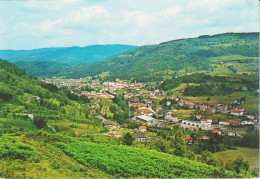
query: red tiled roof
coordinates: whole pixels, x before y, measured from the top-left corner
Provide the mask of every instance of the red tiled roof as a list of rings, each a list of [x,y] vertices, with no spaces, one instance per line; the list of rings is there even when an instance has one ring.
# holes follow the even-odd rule
[[[123,132],[117,131],[113,134],[120,135],[121,134],[122,136]]]
[[[234,121],[229,121],[229,124],[235,124],[240,125],[240,122]]]
[[[202,140],[207,137],[209,136],[202,136],[200,139]]]
[[[241,111],[237,110],[231,110],[231,112],[236,113],[241,113]]]

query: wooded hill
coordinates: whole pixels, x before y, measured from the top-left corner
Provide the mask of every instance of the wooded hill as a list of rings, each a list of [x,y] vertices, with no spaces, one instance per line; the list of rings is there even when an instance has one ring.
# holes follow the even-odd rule
[[[109,72],[105,79],[108,80],[112,80],[116,78],[129,79],[134,79],[145,82],[150,81],[160,81],[170,76],[179,75],[201,71],[220,74],[227,73],[254,72],[258,72],[259,40],[259,33],[226,33],[210,36],[205,35],[197,38],[175,40],[155,45],[141,47],[91,64],[81,64],[76,66],[71,74],[67,76],[74,78],[99,75],[104,72]]]

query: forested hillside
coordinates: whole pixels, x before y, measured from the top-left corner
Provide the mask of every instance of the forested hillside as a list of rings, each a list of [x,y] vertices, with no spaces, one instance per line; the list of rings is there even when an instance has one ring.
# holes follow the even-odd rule
[[[121,45],[117,44],[119,45],[94,45],[83,47],[70,47],[50,48],[46,48],[30,50],[0,50],[0,58],[1,58],[10,62],[21,62],[19,61],[27,62],[50,61],[66,63],[88,63],[97,61],[132,49],[137,48],[136,46],[125,45]]]
[[[119,54],[126,51],[137,48],[136,46],[124,45],[91,45],[93,46],[81,47],[59,48],[52,48],[29,50],[0,50],[0,56],[4,59],[14,63],[23,70],[27,72],[27,73],[36,77],[47,78],[55,76],[69,76],[73,72],[75,67],[77,63],[90,63],[107,58],[114,55]]]
[[[0,115],[3,117],[18,116],[30,114],[34,115],[35,122],[38,120],[44,123],[50,120],[75,119],[75,114],[79,111],[78,107],[80,102],[88,102],[87,98],[83,96],[79,99],[78,97],[72,99],[78,99],[78,103],[69,99],[73,97],[71,95],[67,95],[66,91],[58,90],[57,87],[50,84],[47,84],[38,80],[34,77],[28,75],[24,72],[14,65],[4,60],[0,60],[0,102]],[[79,115],[77,118],[85,118],[85,115],[83,114],[84,108],[82,108],[82,117]],[[39,126],[39,128],[45,127],[45,125]]]
[[[105,79],[113,79],[118,78],[129,79],[133,78],[139,81],[158,81],[173,75],[182,75],[188,73],[192,73],[197,71],[201,71],[220,74],[227,73],[254,72],[258,72],[259,40],[259,33],[227,33],[210,36],[201,36],[197,38],[175,40],[155,45],[147,46],[132,50],[92,64],[77,65],[70,76],[71,77],[75,78],[98,75],[104,72],[109,72]]]

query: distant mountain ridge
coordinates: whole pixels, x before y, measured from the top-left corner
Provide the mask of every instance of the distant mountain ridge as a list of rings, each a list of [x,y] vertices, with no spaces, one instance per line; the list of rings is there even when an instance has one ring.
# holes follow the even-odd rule
[[[168,77],[190,73],[198,72],[202,71],[212,73],[212,72],[221,74],[225,73],[242,72],[258,72],[257,65],[253,68],[247,66],[251,64],[258,64],[259,50],[259,32],[254,33],[228,33],[212,35],[203,35],[196,38],[180,39],[161,43],[157,45],[143,46],[103,60],[89,64],[78,64],[69,75],[69,77],[75,78],[100,75],[104,72],[108,72],[108,75],[103,80],[113,80],[117,78],[126,79],[135,79],[138,81],[146,82],[151,81],[160,81]],[[225,60],[225,66],[219,63]],[[239,68],[242,66],[242,70]]]
[[[98,52],[99,46],[91,46],[86,49],[78,47],[72,47],[68,49],[51,49],[51,52],[46,52],[44,56],[57,56],[55,60],[49,61],[43,60],[48,58],[43,58],[38,61],[18,62],[14,63],[29,74],[41,78],[57,76],[64,76],[68,78],[83,78],[89,76],[94,76],[99,79],[106,80],[113,80],[117,78],[126,79],[134,79],[141,82],[161,81],[176,76],[187,75],[185,74],[199,72],[219,74],[246,73],[258,73],[259,55],[259,32],[253,32],[251,33],[228,33],[212,35],[203,35],[196,38],[180,39],[164,42],[156,45],[142,46],[138,48],[130,46],[126,51],[105,57],[104,53],[96,53],[96,56],[91,56],[95,59],[102,59],[97,61],[92,61],[81,63],[81,59],[86,57],[87,52]],[[104,47],[108,51],[114,52],[111,47],[117,47],[112,45]],[[77,60],[68,55],[66,51],[72,54],[76,54]],[[36,53],[30,60],[37,59]],[[73,61],[79,63],[70,63]],[[78,52],[80,48],[81,53]]]
[[[29,62],[50,61],[62,63],[89,63],[104,59],[114,55],[119,54],[123,52],[137,48],[137,46],[125,45],[116,44],[114,45],[94,45],[83,47],[67,47],[49,48],[45,48],[29,50],[0,50],[0,58],[8,61],[13,63],[18,62]]]

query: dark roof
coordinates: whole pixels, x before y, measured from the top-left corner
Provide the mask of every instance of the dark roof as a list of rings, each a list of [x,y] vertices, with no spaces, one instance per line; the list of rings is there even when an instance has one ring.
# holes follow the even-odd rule
[[[145,138],[145,133],[134,133],[134,137],[137,138]]]

